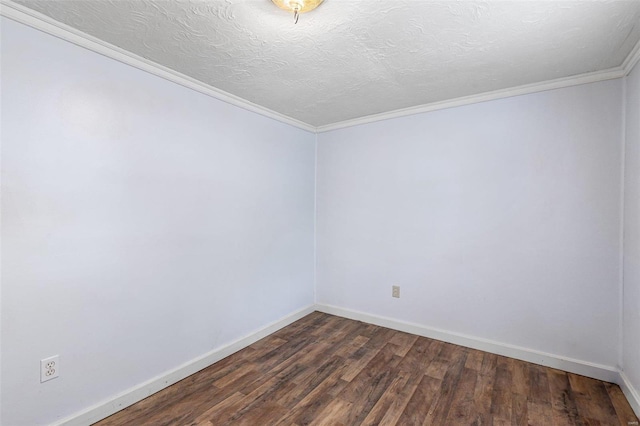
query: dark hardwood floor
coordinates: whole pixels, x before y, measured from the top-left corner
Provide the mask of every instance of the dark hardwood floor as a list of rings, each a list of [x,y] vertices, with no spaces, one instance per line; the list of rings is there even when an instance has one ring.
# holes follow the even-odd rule
[[[99,422],[98,426],[125,425],[315,425],[619,425],[629,426],[638,420],[618,386],[589,378],[509,358],[321,313],[316,312],[164,390]]]

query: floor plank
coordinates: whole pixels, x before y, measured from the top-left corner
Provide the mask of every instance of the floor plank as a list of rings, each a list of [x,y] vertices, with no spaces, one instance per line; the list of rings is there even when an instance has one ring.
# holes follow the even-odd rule
[[[639,421],[617,385],[521,361],[318,312],[314,313],[203,370],[97,423],[98,426],[135,425],[190,425],[194,426],[247,425],[483,425],[628,425]]]

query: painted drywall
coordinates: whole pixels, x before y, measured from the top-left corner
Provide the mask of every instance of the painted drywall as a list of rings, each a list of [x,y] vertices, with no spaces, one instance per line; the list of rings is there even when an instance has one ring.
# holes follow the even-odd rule
[[[406,117],[318,134],[317,165],[317,302],[366,313],[612,367],[618,367],[619,283],[621,206],[622,80],[613,80]],[[391,285],[401,286],[400,299],[391,298]]]
[[[640,68],[637,64],[632,72],[625,78],[625,139],[624,222],[624,258],[623,319],[623,372],[637,392],[640,392]]]
[[[235,340],[313,302],[314,135],[199,94],[9,20],[2,19],[2,396],[3,424],[14,426],[47,424],[96,403]],[[42,384],[39,380],[39,359],[60,354],[60,377]]]

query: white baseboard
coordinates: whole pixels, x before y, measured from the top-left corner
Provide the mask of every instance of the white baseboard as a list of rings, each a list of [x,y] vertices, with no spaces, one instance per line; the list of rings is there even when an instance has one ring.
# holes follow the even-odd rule
[[[619,385],[630,404],[636,415],[640,418],[640,392],[633,386],[628,378],[623,371],[619,371],[619,379],[616,383]]]
[[[105,418],[189,376],[238,351],[315,311],[315,306],[311,305],[286,316],[260,329],[221,348],[216,349],[202,356],[188,362],[174,369],[114,396],[102,402],[54,423],[55,426],[86,426]]]
[[[618,383],[620,376],[617,368],[565,357],[517,346],[438,329],[385,317],[370,314],[330,305],[316,304],[316,310],[326,313],[385,327],[442,341],[492,353],[529,362],[582,375],[613,383]]]
[[[574,359],[516,346],[433,328],[389,318],[329,305],[315,304],[297,311],[221,348],[212,351],[139,385],[129,389],[102,402],[52,424],[56,426],[86,426],[105,418],[181,380],[238,351],[317,310],[326,313],[385,327],[509,357],[574,373],[618,384],[629,401],[636,414],[640,417],[640,393],[631,384],[627,376],[616,368]]]

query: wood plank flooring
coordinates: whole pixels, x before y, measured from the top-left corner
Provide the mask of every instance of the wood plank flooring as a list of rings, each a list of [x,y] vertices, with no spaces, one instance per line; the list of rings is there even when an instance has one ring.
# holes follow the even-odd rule
[[[96,424],[100,426],[127,425],[190,425],[207,426],[230,425],[496,425],[632,425],[639,421],[618,386],[589,378],[455,345],[321,313],[314,313],[164,390]]]

